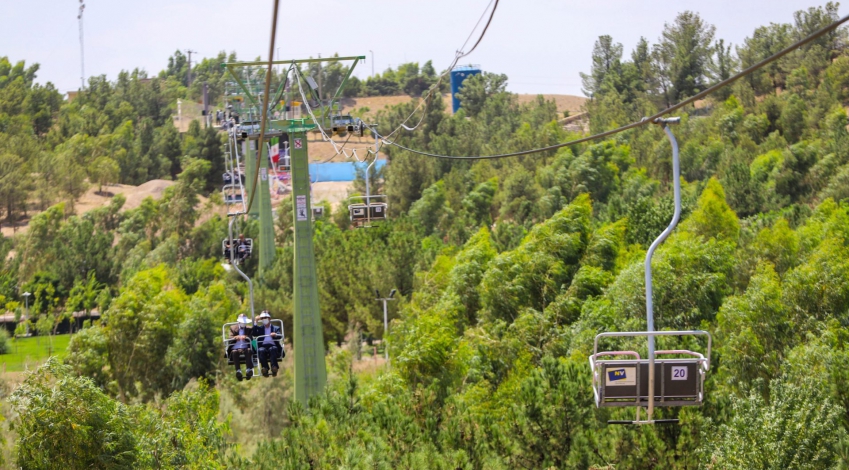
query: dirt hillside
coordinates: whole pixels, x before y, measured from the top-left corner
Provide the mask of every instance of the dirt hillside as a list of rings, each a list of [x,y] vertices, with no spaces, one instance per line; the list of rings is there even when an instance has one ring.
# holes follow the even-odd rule
[[[82,214],[91,210],[108,205],[112,197],[118,194],[123,194],[127,199],[121,211],[133,209],[139,207],[144,199],[149,196],[158,199],[162,197],[166,188],[174,184],[174,181],[160,180],[151,180],[139,186],[117,184],[105,186],[101,194],[97,193],[97,187],[93,186],[75,203],[75,210],[76,214]],[[25,219],[19,223],[16,231],[14,227],[3,225],[1,229],[4,236],[10,236],[16,233],[22,233],[26,231],[29,220]],[[30,216],[35,215],[31,211]]]

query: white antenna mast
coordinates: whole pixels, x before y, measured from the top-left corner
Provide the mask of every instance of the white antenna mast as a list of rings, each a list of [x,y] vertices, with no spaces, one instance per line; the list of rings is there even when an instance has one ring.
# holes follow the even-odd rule
[[[85,88],[84,56],[84,46],[83,23],[83,15],[85,7],[84,0],[79,0],[80,5],[79,8],[78,18],[79,22],[79,35],[81,54],[81,91]]]

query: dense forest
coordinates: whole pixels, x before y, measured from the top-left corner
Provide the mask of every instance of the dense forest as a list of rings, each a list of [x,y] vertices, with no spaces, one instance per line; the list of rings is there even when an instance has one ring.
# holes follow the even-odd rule
[[[849,468],[849,270],[849,34],[841,28],[680,112],[682,123],[672,128],[681,146],[683,221],[653,257],[657,329],[705,329],[715,336],[703,408],[660,409],[660,417],[681,419],[678,426],[609,426],[606,420],[631,418],[633,410],[595,409],[588,360],[597,332],[645,330],[644,256],[649,245],[673,217],[671,147],[660,127],[644,126],[603,141],[523,157],[470,161],[431,159],[387,145],[384,187],[393,219],[371,230],[351,229],[344,206],[314,224],[321,306],[330,375],[326,392],[304,408],[292,399],[290,371],[278,379],[238,383],[224,367],[220,346],[221,324],[248,310],[246,285],[220,265],[220,244],[227,231],[216,190],[223,166],[223,134],[195,123],[182,137],[171,122],[177,99],[197,99],[202,79],[220,99],[224,80],[219,64],[235,54],[201,61],[193,85],[187,88],[185,59],[178,51],[156,77],[137,70],[89,80],[86,90],[70,102],[36,79],[38,67],[0,57],[0,196],[6,221],[28,220],[28,230],[0,240],[0,304],[20,317],[24,291],[30,291],[31,328],[46,335],[73,312],[98,310],[103,316],[73,335],[65,361],[52,359],[17,384],[2,386],[6,465],[25,469],[214,468],[398,468],[471,469],[532,468],[818,469]],[[798,11],[789,22],[759,27],[740,46],[725,43],[699,14],[685,11],[669,21],[654,44],[643,38],[628,57],[613,36],[600,36],[592,52],[592,69],[583,75],[590,131],[604,131],[634,121],[698,92],[838,19],[838,4]],[[446,114],[436,93],[418,131],[395,136],[404,146],[447,155],[487,155],[541,147],[578,137],[559,126],[555,104],[542,99],[520,106],[505,76],[485,73],[466,80],[459,113]],[[278,211],[275,264],[259,278],[254,261],[245,267],[255,277],[257,309],[268,309],[292,330],[292,212]],[[125,211],[120,194],[107,206],[78,214],[74,203],[89,185],[136,184],[155,178],[175,179],[162,198]],[[404,93],[417,96],[437,82],[431,62],[407,65],[355,84],[348,96]],[[372,373],[357,373],[355,335],[383,338],[382,315],[372,293],[394,288],[401,298],[390,306],[392,365]],[[392,132],[414,109],[414,101],[377,113],[380,132]],[[244,228],[249,237],[259,232],[255,220]],[[320,72],[338,76],[332,63]]]

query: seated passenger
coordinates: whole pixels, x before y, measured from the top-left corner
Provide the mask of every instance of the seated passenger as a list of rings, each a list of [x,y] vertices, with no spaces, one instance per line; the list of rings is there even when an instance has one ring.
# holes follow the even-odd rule
[[[243,234],[240,234],[237,244],[238,248],[238,254],[240,259],[245,259],[249,256],[250,252],[249,251],[250,247]]]
[[[240,363],[243,357],[246,364],[246,377],[249,381],[253,375],[253,353],[251,345],[251,341],[253,336],[253,326],[251,320],[247,318],[245,314],[240,314],[237,319],[238,324],[231,325],[229,339],[230,339],[228,348],[231,359],[235,366],[237,380],[241,381],[243,379]]]
[[[282,346],[281,342],[282,336],[280,327],[270,324],[271,316],[267,311],[263,311],[259,316],[260,324],[254,327],[253,335],[257,340],[258,355],[261,366],[261,372],[264,377],[268,377],[269,369],[269,362],[271,362],[271,375],[276,377],[279,369],[278,362],[278,356],[282,356]]]

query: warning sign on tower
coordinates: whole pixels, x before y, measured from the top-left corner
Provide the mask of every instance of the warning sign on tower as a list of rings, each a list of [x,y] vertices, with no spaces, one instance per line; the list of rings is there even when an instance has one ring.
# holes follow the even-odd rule
[[[294,140],[294,148],[296,149],[300,149],[303,147],[302,140],[303,139],[297,138],[295,139]]]
[[[308,220],[307,211],[306,196],[302,195],[298,195],[300,196],[296,196],[296,221],[304,221]],[[297,141],[300,139],[296,139],[296,143]]]

